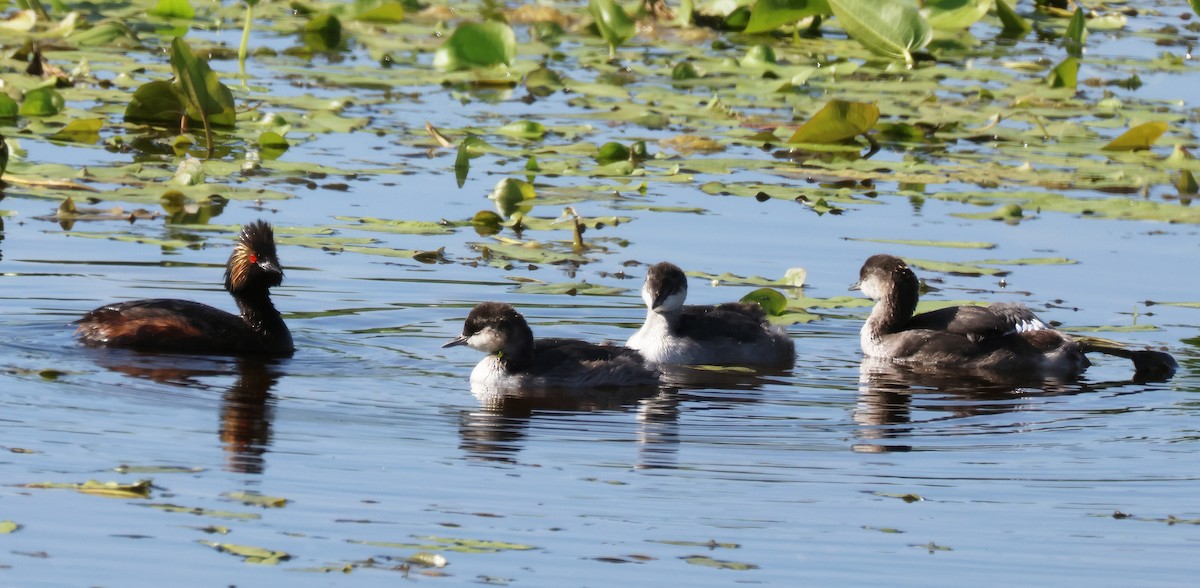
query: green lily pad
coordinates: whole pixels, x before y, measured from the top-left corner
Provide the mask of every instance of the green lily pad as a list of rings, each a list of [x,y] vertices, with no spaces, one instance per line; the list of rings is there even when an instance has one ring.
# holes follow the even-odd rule
[[[142,480],[132,483],[108,482],[100,482],[93,479],[82,483],[54,483],[50,482],[27,484],[23,487],[30,488],[55,489],[72,489],[82,493],[115,498],[149,498],[152,485],[151,480]]]
[[[146,507],[171,513],[188,514],[226,519],[243,520],[254,520],[261,519],[261,515],[254,513],[243,513],[228,511],[206,509],[197,507],[189,507],[166,503],[150,503],[141,505]]]
[[[516,56],[516,38],[512,29],[506,24],[494,21],[481,23],[461,23],[440,48],[435,52],[433,62],[434,67],[449,71],[477,68],[484,68],[499,65],[512,66]]]
[[[446,224],[426,221],[393,220],[368,217],[338,216],[334,218],[340,221],[355,223],[351,225],[340,225],[336,228],[341,228],[373,232],[393,234],[438,235],[452,234],[455,228]]]
[[[912,246],[949,248],[964,249],[992,249],[996,247],[996,244],[988,242],[948,241],[922,240],[888,239],[866,238],[850,238],[847,240],[856,241],[882,243]]]
[[[25,95],[20,107],[19,114],[26,117],[32,117],[51,116],[57,114],[63,109],[65,102],[63,96],[52,87],[41,87],[29,91]]]
[[[634,22],[620,5],[614,0],[589,0],[588,9],[601,35],[610,48],[610,54],[622,45],[636,33],[636,28]]]
[[[0,534],[10,534],[15,532],[19,530],[22,526],[10,520],[5,520],[0,522]]]
[[[104,123],[104,118],[91,118],[72,121],[59,131],[48,138],[55,140],[83,143],[95,143],[99,141],[99,132]]]

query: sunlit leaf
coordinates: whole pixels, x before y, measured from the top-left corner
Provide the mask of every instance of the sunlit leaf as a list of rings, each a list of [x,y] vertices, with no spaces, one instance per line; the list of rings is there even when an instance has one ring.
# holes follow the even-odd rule
[[[741,298],[741,302],[751,303],[755,303],[762,307],[765,312],[769,315],[776,316],[782,315],[787,307],[787,301],[784,295],[776,290],[769,288],[761,288],[748,293]]]
[[[267,496],[255,493],[251,493],[240,491],[236,491],[225,494],[228,498],[252,506],[258,506],[266,508],[281,508],[287,505],[288,499],[281,497]]]
[[[30,488],[55,489],[70,489],[89,494],[117,498],[148,498],[152,487],[151,480],[142,480],[132,483],[108,482],[99,482],[95,480],[89,480],[82,483],[50,483],[52,482],[27,484],[23,487]]]
[[[504,65],[511,66],[516,56],[516,38],[512,29],[506,24],[494,21],[481,23],[461,23],[445,42],[436,50],[433,60],[434,67],[448,71]]]
[[[19,115],[32,117],[45,116],[51,116],[57,114],[63,109],[65,102],[63,96],[52,87],[42,87],[28,91],[25,95],[19,110]]]
[[[1032,30],[1032,26],[1012,8],[1007,0],[995,0],[996,10],[1002,25],[1002,35],[1011,38],[1020,38],[1024,36]]]
[[[914,6],[901,0],[827,0],[833,13],[848,35],[874,53],[888,57],[902,59],[911,64],[913,60],[911,52],[922,48],[932,40],[932,29],[926,20]]]
[[[787,142],[792,143],[804,143],[825,144],[838,143],[865,133],[874,127],[879,117],[880,112],[878,107],[872,104],[834,99],[830,101],[799,128]]]
[[[188,117],[195,121],[207,120],[208,124],[217,126],[232,127],[235,122],[234,102],[231,91],[219,79],[204,59],[197,57],[188,44],[177,36],[171,43],[170,62],[188,109]]]
[[[290,554],[282,551],[276,551],[254,546],[240,545],[202,540],[197,540],[197,542],[214,548],[221,552],[227,553],[244,558],[245,562],[266,565],[273,565],[291,558]]]
[[[996,247],[996,243],[986,242],[950,241],[922,240],[888,239],[871,238],[852,238],[848,240],[915,246],[935,247],[969,249],[992,249]]]
[[[391,220],[369,217],[336,216],[336,220],[357,223],[353,225],[343,225],[342,228],[393,234],[404,234],[435,235],[450,234],[454,232],[453,228],[444,224],[426,221],[398,220]]]
[[[104,119],[100,118],[92,118],[72,121],[59,131],[49,137],[50,139],[54,140],[84,143],[95,143],[99,141],[99,130],[103,127]]]
[[[930,26],[940,30],[954,31],[966,29],[986,15],[992,4],[992,0],[924,0],[922,10]]]
[[[546,131],[545,127],[540,123],[526,120],[510,122],[496,131],[502,134],[529,139],[539,139],[543,137]]]
[[[528,182],[512,178],[505,178],[499,181],[489,196],[495,203],[497,209],[503,216],[508,217],[519,212],[528,212],[531,207],[529,201],[537,197],[533,185]]]
[[[629,148],[617,142],[609,142],[601,146],[597,153],[596,158],[597,163],[604,165],[616,162],[627,161],[631,158],[631,152]]]
[[[176,84],[166,81],[151,81],[140,86],[136,89],[125,110],[125,121],[166,125],[178,125],[182,119],[185,109],[182,93]]]
[[[151,15],[168,18],[192,19],[195,15],[195,11],[187,0],[158,0],[154,8],[149,11]]]
[[[0,521],[0,534],[10,534],[15,532],[21,528],[21,526],[13,521],[9,520]]]
[[[1069,56],[1077,58],[1082,58],[1087,35],[1087,27],[1084,14],[1082,7],[1076,7],[1062,40],[1062,43]]]
[[[1160,121],[1142,123],[1130,129],[1104,146],[1101,150],[1110,151],[1132,151],[1149,149],[1168,129],[1168,124]]]
[[[818,15],[826,15],[831,13],[828,3],[824,0],[758,0],[753,4],[748,22],[742,32],[749,34],[771,31],[783,25],[794,23],[806,17]]]
[[[385,23],[398,23],[404,21],[405,11],[402,3],[394,0],[356,0],[355,5],[357,12],[357,20]]]
[[[614,0],[589,0],[589,11],[601,34],[608,45],[612,53],[636,33],[636,28],[634,22],[620,5]]]
[[[7,118],[14,118],[18,116],[20,107],[16,100],[4,93],[0,91],[0,119]]]
[[[1077,85],[1077,78],[1080,65],[1078,57],[1067,57],[1064,61],[1059,64],[1050,72],[1046,78],[1047,83],[1053,88],[1067,88],[1074,89]]]
[[[538,294],[570,295],[613,296],[627,293],[628,289],[581,282],[547,283],[536,281],[527,281],[521,283],[514,291],[518,293]]]
[[[681,558],[688,564],[727,570],[734,570],[741,571],[754,570],[760,568],[757,564],[714,559],[708,556],[700,555],[694,555]],[[829,0],[832,2],[837,0]]]

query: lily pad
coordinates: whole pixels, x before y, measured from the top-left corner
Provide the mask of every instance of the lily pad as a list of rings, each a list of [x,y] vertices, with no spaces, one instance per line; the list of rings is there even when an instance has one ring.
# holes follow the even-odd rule
[[[242,557],[246,563],[266,565],[275,565],[291,558],[290,554],[282,551],[277,551],[259,547],[201,540],[197,540],[198,543],[212,547],[218,551]]]

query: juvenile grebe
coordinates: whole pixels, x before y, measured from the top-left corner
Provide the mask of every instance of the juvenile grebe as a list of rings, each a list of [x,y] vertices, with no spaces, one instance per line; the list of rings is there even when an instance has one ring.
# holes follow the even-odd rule
[[[269,288],[279,285],[283,278],[270,225],[262,220],[244,226],[228,261],[225,274],[225,288],[234,298],[240,311],[239,316],[196,302],[172,299],[145,299],[111,304],[93,310],[77,321],[77,333],[84,344],[170,352],[237,355],[292,356],[294,349],[291,334],[270,299]]]
[[[944,308],[914,316],[919,296],[920,283],[912,270],[898,257],[881,254],[868,258],[860,270],[860,280],[850,288],[860,290],[876,304],[861,330],[860,341],[863,353],[869,357],[887,359],[898,363],[1007,372],[1017,374],[1075,377],[1091,365],[1084,353],[1093,351],[1131,359],[1139,375],[1148,378],[1166,378],[1173,374],[1177,364],[1169,354],[1156,351],[1137,351],[1083,343],[1049,327],[1022,304],[998,303],[987,306],[961,306]]]
[[[668,262],[660,262],[648,269],[641,295],[648,309],[645,324],[627,341],[627,346],[640,352],[652,364],[714,364],[771,365],[790,364],[794,362],[794,344],[783,328],[768,323],[764,310],[757,304],[743,303],[726,303],[708,306],[684,305],[687,294],[687,278],[680,268]]]
[[[493,388],[578,388],[620,386],[650,386],[658,384],[658,373],[645,366],[643,358],[638,352],[621,346],[599,345],[572,339],[535,339],[524,317],[510,305],[496,302],[485,302],[473,307],[465,322],[462,335],[446,343],[443,347],[464,345],[489,354],[472,370],[471,384]]]

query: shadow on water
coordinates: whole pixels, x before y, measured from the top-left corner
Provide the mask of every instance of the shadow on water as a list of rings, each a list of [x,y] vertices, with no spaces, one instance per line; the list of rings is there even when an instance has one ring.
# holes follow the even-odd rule
[[[916,426],[914,410],[944,414],[938,420],[964,419],[970,417],[996,415],[1028,410],[1033,400],[1086,393],[1147,383],[1139,379],[1096,382],[1058,378],[1040,378],[1017,374],[988,371],[958,371],[898,365],[888,361],[864,358],[860,366],[859,393],[852,417],[858,428],[856,437],[861,441],[853,445],[854,452],[877,453],[912,451],[912,445],[892,441],[913,437]],[[920,407],[914,407],[915,400],[920,402]]]
[[[100,367],[135,378],[194,389],[210,390],[214,387],[202,380],[210,377],[235,376],[235,382],[221,393],[219,437],[226,456],[226,470],[238,473],[259,474],[264,472],[271,439],[271,432],[276,398],[270,393],[280,378],[277,362],[255,358],[215,358],[150,354],[116,350],[99,350],[94,359]]]

